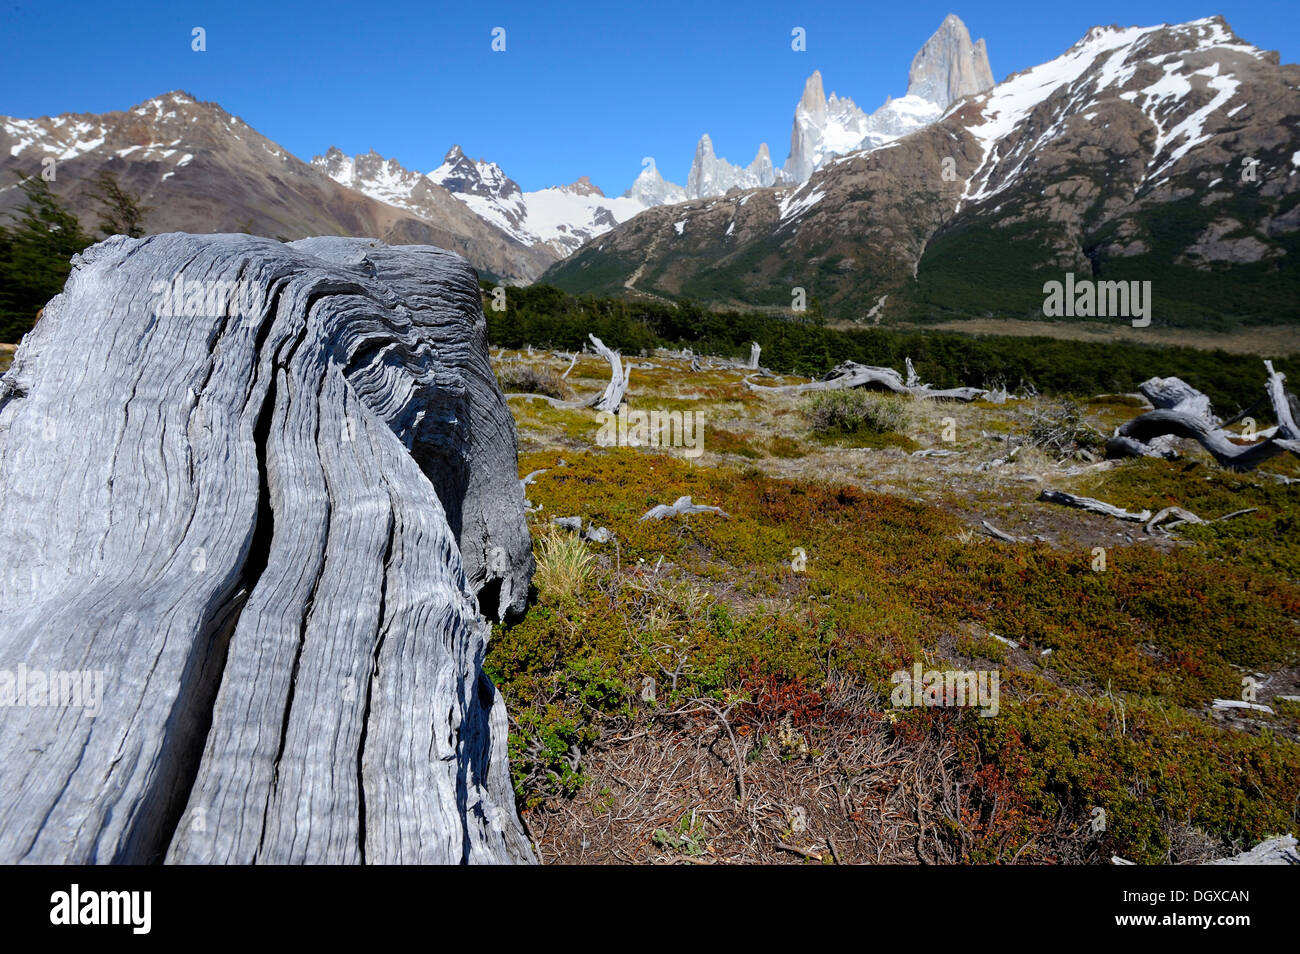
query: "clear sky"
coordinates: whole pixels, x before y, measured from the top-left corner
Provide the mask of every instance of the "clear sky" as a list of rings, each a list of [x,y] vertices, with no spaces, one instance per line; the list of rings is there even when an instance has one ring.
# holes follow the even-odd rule
[[[1182,22],[1221,12],[1240,37],[1294,62],[1300,59],[1300,1],[1148,2],[1144,0],[1015,3],[986,0],[910,0],[906,2],[646,0],[618,3],[462,2],[245,2],[0,0],[0,115],[24,116],[123,109],[174,88],[217,103],[305,160],[335,144],[350,154],[373,149],[423,172],[436,167],[452,143],[498,164],[526,190],[569,182],[586,173],[609,194],[621,194],[640,171],[642,156],[654,156],[663,175],[684,184],[697,139],[708,131],[720,156],[746,164],[765,140],[778,166],[787,156],[793,111],[808,74],[820,68],[827,86],[871,111],[889,95],[903,95],[912,56],[950,11],[964,19],[974,39],[986,38],[995,80],[1057,56],[1095,25]],[[207,52],[191,51],[191,29],[205,28]],[[791,50],[792,28],[806,29],[807,51]],[[491,51],[494,27],[505,28],[505,52]]]

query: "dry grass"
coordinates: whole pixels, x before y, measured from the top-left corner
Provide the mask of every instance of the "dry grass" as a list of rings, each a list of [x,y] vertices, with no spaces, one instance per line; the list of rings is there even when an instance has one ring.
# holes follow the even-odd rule
[[[551,367],[511,362],[499,366],[496,372],[501,389],[506,393],[530,393],[541,394],[563,400],[570,396],[571,391],[560,372]]]
[[[552,599],[562,599],[576,596],[589,578],[593,569],[594,557],[580,537],[571,532],[552,527],[541,538],[536,555],[536,571],[532,580],[541,593]]]
[[[1130,341],[1143,344],[1192,347],[1204,350],[1223,350],[1230,353],[1254,354],[1270,358],[1284,357],[1300,350],[1294,328],[1285,326],[1254,326],[1235,329],[1230,332],[1216,332],[1154,326],[1136,329],[1127,323],[1079,321],[1057,322],[1044,320],[980,319],[957,320],[924,325],[927,330],[956,331],[964,334],[1045,337],[1067,340],[1097,342]],[[905,322],[889,326],[901,329],[920,327]],[[861,327],[853,323],[837,323],[834,327]]]
[[[835,716],[828,724],[806,727],[754,718],[737,705],[725,708],[709,700],[692,700],[668,711],[647,711],[625,731],[595,745],[583,759],[590,781],[576,797],[549,799],[525,815],[542,860],[587,863],[908,863],[955,860],[955,849],[938,818],[959,813],[953,752],[936,741],[911,746],[898,739],[879,710],[873,693],[842,681],[831,684],[824,700]]]

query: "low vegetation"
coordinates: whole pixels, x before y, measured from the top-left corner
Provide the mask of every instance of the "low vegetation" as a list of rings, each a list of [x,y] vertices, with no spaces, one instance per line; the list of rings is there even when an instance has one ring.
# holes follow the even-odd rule
[[[496,373],[501,390],[506,393],[532,393],[545,395],[559,399],[566,399],[569,395],[569,389],[560,372],[553,368],[523,363],[511,363],[498,368]]]
[[[496,627],[486,663],[511,711],[515,782],[530,830],[547,861],[1108,862],[1113,853],[1138,862],[1194,862],[1231,853],[1300,822],[1300,712],[1280,696],[1300,694],[1300,543],[1293,457],[1251,475],[1231,475],[1190,445],[1185,459],[1082,466],[1059,451],[1084,446],[1135,410],[1124,396],[964,405],[831,391],[809,401],[733,388],[744,371],[689,371],[687,363],[655,355],[632,371],[630,396],[648,406],[689,395],[708,424],[703,458],[594,445],[594,414],[554,420],[516,400],[524,473],[546,468],[528,487],[539,563],[538,599],[523,618]],[[898,706],[890,677],[919,663],[927,670],[998,671],[1002,702],[992,718],[975,708]],[[1183,506],[1209,519],[1254,506],[1252,514],[1170,535],[1035,501],[1044,484],[1131,507]],[[917,459],[902,448],[822,439],[835,430],[894,435],[949,455]],[[547,571],[563,539],[594,558],[573,585],[556,585]],[[608,544],[583,543],[549,523],[554,514],[577,514],[615,534]],[[642,522],[646,509],[682,495],[727,512]],[[1215,710],[1213,699],[1238,699],[1247,674],[1263,676],[1259,699],[1274,711]],[[990,468],[1010,443],[1029,444],[1042,421],[1070,435]],[[595,388],[601,363],[583,357],[572,371],[576,389]],[[984,518],[1032,542],[1003,544],[982,532]]]
[[[881,328],[832,328],[822,324],[814,309],[802,314],[713,310],[691,301],[668,303],[574,296],[547,285],[507,289],[506,310],[485,309],[490,340],[494,347],[519,348],[529,345],[573,351],[582,348],[590,332],[627,355],[667,346],[739,358],[748,357],[751,341],[762,345],[762,365],[780,373],[820,376],[844,360],[899,369],[910,356],[921,379],[938,388],[1005,385],[1012,391],[1029,386],[1044,394],[1085,396],[1131,392],[1158,367],[1161,376],[1178,376],[1192,382],[1212,400],[1218,412],[1227,416],[1254,403],[1260,394],[1261,362],[1256,356],[1182,347],[1161,348],[1119,340],[1096,342]],[[1295,380],[1300,377],[1300,361],[1278,353],[1278,368]]]

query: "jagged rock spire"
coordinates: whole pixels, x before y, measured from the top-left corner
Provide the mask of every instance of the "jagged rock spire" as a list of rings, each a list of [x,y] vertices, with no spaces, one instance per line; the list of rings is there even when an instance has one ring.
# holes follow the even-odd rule
[[[972,44],[967,27],[955,14],[949,14],[916,55],[910,68],[907,94],[918,96],[944,108],[962,97],[983,91],[993,86],[993,78],[988,59],[985,41],[981,39]]]

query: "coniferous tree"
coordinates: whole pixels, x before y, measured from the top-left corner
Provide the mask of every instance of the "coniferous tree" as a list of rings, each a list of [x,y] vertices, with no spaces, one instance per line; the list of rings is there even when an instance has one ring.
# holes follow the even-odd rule
[[[91,181],[90,195],[96,200],[99,207],[100,220],[98,227],[105,236],[121,235],[137,238],[144,236],[143,218],[150,208],[141,204],[140,198],[123,187],[113,173],[106,169],[102,169]]]
[[[21,180],[20,187],[28,199],[17,212],[17,221],[8,228],[0,227],[0,341],[15,342],[34,324],[38,313],[50,299],[61,291],[71,269],[71,257],[93,242],[82,230],[76,217],[64,207],[43,179],[34,176]]]

